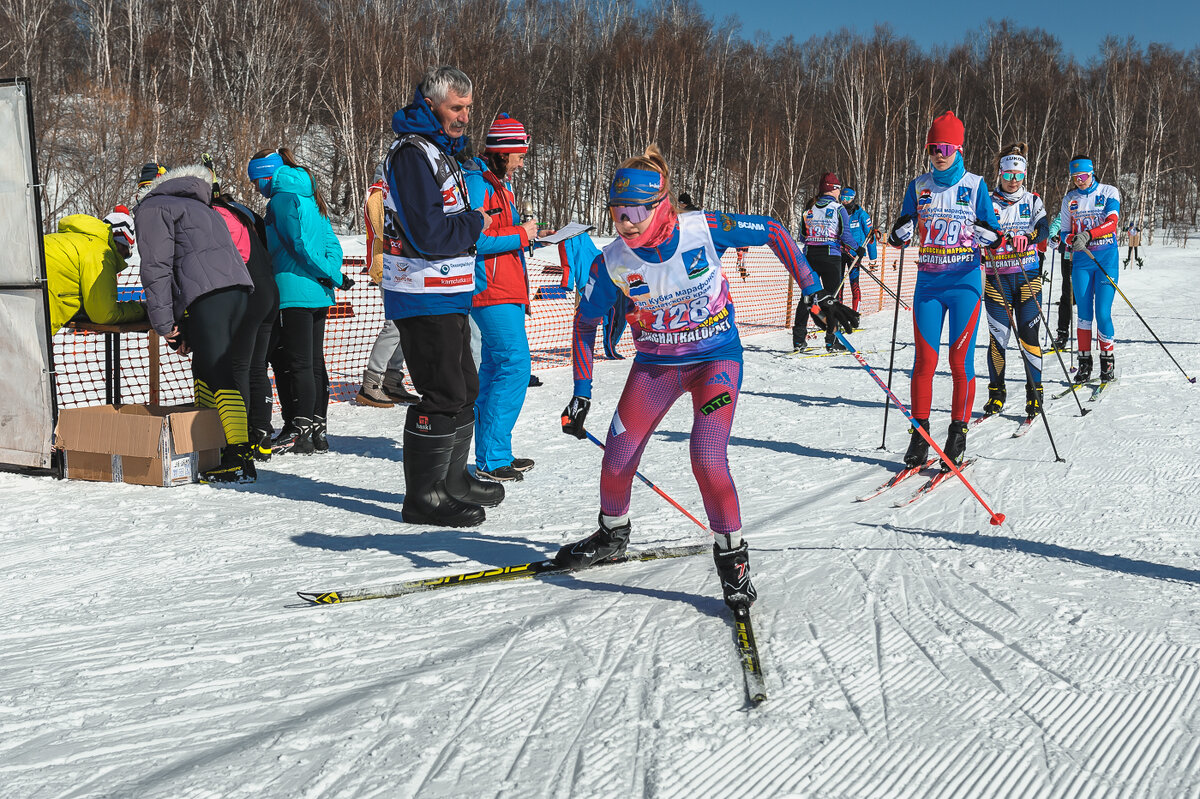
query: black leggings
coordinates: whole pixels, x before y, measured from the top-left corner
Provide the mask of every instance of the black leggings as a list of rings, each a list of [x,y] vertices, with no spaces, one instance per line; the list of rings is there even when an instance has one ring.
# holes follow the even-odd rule
[[[235,332],[243,317],[248,303],[249,291],[244,287],[237,286],[215,291],[196,299],[188,308],[180,325],[182,337],[191,350],[196,406],[218,409],[228,445],[248,442],[248,424],[246,406],[235,377],[234,368]]]
[[[267,359],[279,311],[278,294],[272,276],[269,284],[263,284],[256,280],[256,291],[249,297],[247,309],[234,335],[233,349],[231,356],[238,387],[243,396],[251,430],[271,431],[273,400],[271,386],[267,370]]]
[[[1073,302],[1073,295],[1071,279],[1072,265],[1072,258],[1064,256],[1061,262],[1061,293],[1058,308],[1057,331],[1069,333],[1071,327]]]
[[[813,295],[817,299],[834,296],[840,286],[843,276],[843,264],[841,255],[830,255],[825,247],[811,247],[806,257],[809,264],[820,279],[822,288]],[[806,340],[808,321],[808,305],[803,298],[797,306],[793,327],[793,344],[797,347],[804,347]],[[834,339],[832,328],[826,326],[826,344],[832,343]]]
[[[303,417],[311,422],[314,417],[324,418],[327,412],[329,393],[329,384],[323,349],[325,325],[329,307],[316,308],[286,308],[281,310],[278,347],[292,398],[290,411],[285,405],[285,421]]]

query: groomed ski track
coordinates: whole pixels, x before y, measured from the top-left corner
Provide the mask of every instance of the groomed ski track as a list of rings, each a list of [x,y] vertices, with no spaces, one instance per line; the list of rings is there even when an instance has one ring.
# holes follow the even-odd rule
[[[0,643],[0,797],[562,797],[1200,797],[1200,388],[1188,384],[1118,296],[1114,306],[1121,387],[1083,419],[1069,397],[1046,406],[1063,464],[1055,463],[1042,425],[1015,441],[1010,423],[985,424],[969,437],[970,479],[1008,523],[996,529],[962,486],[948,483],[910,508],[892,509],[890,493],[856,504],[898,466],[908,427],[895,410],[881,451],[882,392],[851,358],[789,359],[787,331],[748,338],[744,384],[730,449],[760,600],[754,611],[770,699],[750,710],[710,558],[702,556],[322,608],[302,607],[294,591],[378,584],[533,560],[594,529],[601,450],[558,432],[558,417],[570,394],[569,370],[542,372],[546,387],[531,389],[515,435],[517,453],[538,464],[480,528],[456,532],[401,524],[401,411],[336,404],[330,414],[332,455],[274,459],[253,487],[160,489],[64,482],[0,473],[0,564],[6,603]],[[1151,246],[1143,271],[1121,271],[1121,286],[1190,374],[1200,371],[1200,253]],[[648,446],[641,471],[697,516],[704,510],[686,459],[690,404],[683,399]],[[633,490],[634,544],[644,547],[704,542],[695,526],[637,481]],[[614,408],[629,363],[598,360],[591,423],[599,436]],[[885,373],[891,314],[879,314],[851,339]],[[950,387],[943,349],[932,426],[937,441],[945,440]],[[1021,366],[1009,349],[1009,415],[1023,413]],[[906,400],[912,347],[898,351],[895,389]],[[1047,395],[1062,384],[1056,359],[1046,358]],[[986,355],[979,351],[976,405],[986,392]]]

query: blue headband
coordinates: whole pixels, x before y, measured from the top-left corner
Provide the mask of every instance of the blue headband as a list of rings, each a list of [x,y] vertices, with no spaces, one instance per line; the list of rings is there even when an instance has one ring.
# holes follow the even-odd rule
[[[248,165],[248,176],[250,180],[255,181],[266,178],[271,178],[280,167],[284,165],[282,157],[275,151],[265,156],[250,161]]]
[[[852,200],[856,195],[855,189],[848,187],[844,187],[841,192],[839,199],[839,201],[843,202],[848,200]]]
[[[1085,173],[1094,174],[1094,166],[1092,161],[1087,158],[1081,158],[1070,161],[1069,166],[1069,174],[1074,175],[1074,174]]]
[[[621,168],[616,171],[609,190],[609,205],[642,205],[651,203],[658,199],[663,190],[663,176],[657,171],[629,168]]]

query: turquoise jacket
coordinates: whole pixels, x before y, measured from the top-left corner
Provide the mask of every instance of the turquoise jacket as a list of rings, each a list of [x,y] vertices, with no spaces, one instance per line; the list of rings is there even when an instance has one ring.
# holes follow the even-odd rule
[[[315,201],[311,179],[303,169],[283,165],[274,174],[269,187],[270,195],[266,216],[267,243],[280,296],[280,308],[322,308],[334,304],[334,287],[342,284],[342,249],[329,221],[322,216]],[[331,285],[321,285],[320,279],[328,280]]]

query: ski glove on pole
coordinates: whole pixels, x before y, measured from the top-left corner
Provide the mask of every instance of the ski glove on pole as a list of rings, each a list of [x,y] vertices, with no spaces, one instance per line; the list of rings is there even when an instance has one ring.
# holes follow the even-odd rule
[[[830,297],[825,297],[819,301],[819,308],[825,320],[832,318],[836,326],[841,327],[844,332],[849,333],[859,326],[860,314]]]
[[[585,421],[590,405],[590,399],[585,397],[573,396],[563,412],[561,422],[563,432],[582,440],[586,438]]]
[[[1084,250],[1091,239],[1090,231],[1086,230],[1081,230],[1073,235],[1070,243],[1073,250],[1077,252]]]
[[[888,240],[892,246],[901,247],[907,247],[911,242],[914,232],[914,220],[912,216],[908,215],[904,215],[897,219],[893,226],[891,233]]]

